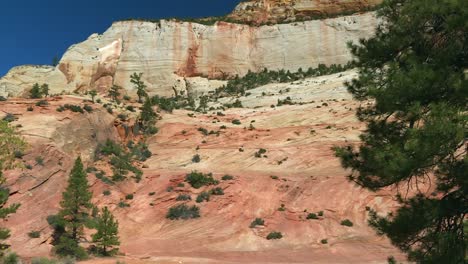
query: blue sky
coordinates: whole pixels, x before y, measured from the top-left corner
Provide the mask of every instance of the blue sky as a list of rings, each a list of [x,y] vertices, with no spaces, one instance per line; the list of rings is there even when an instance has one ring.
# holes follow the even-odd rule
[[[70,45],[83,41],[93,33],[102,33],[116,20],[132,18],[203,17],[224,15],[230,12],[240,0],[133,0],[129,1],[123,0],[81,0],[77,1],[63,0],[49,0],[45,1],[31,0],[4,0],[1,7],[0,22],[1,37],[0,42],[0,76],[4,75],[11,67],[26,64],[51,64],[52,60],[55,55],[60,57]]]

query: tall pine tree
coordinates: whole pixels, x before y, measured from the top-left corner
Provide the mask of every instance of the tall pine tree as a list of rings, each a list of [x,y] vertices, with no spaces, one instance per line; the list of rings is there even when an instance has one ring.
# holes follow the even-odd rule
[[[68,180],[68,186],[63,194],[63,198],[60,204],[61,209],[58,215],[59,221],[63,226],[63,232],[54,246],[55,252],[59,255],[76,257],[74,258],[82,259],[86,257],[86,252],[79,244],[80,240],[83,236],[83,232],[85,224],[89,218],[91,209],[93,207],[91,202],[92,194],[88,189],[87,175],[85,171],[80,157],[78,157],[75,162]]]
[[[411,197],[406,191],[396,196],[403,206],[391,215],[384,217],[372,210],[370,214],[370,224],[382,235],[387,235],[395,245],[408,254],[409,260],[419,263],[465,263],[467,239],[464,224],[468,210],[468,160],[467,156],[468,116],[467,100],[468,90],[467,74],[468,62],[467,28],[468,6],[465,0],[385,0],[378,14],[383,22],[378,26],[375,36],[350,47],[359,70],[359,77],[347,85],[349,90],[358,100],[371,100],[358,109],[357,118],[367,123],[367,130],[361,135],[362,145],[355,147],[350,146],[335,149],[344,167],[352,169],[351,180],[364,187],[373,190],[399,185],[416,186],[423,184],[435,186],[429,193],[421,191]]]
[[[17,136],[17,132],[9,126],[8,122],[4,121],[0,121],[0,219],[2,220],[7,218],[11,214],[16,212],[20,205],[18,204],[14,204],[6,205],[9,197],[9,189],[4,185],[6,181],[5,177],[3,175],[3,170],[12,168],[18,165],[15,159],[15,152],[22,152],[24,149],[26,144],[21,137]],[[0,227],[0,257],[4,257],[4,250],[10,247],[6,244],[2,241],[10,237],[10,232],[7,228]]]
[[[137,90],[138,101],[141,103],[143,97],[147,98],[148,96],[146,89],[147,86],[145,84],[141,79],[143,73],[138,73],[140,74],[134,73],[130,76],[130,80],[134,85]]]
[[[118,234],[118,221],[114,217],[107,207],[104,207],[101,212],[97,220],[97,232],[91,237],[101,255],[108,256],[115,254],[118,250],[118,246],[120,245]]]

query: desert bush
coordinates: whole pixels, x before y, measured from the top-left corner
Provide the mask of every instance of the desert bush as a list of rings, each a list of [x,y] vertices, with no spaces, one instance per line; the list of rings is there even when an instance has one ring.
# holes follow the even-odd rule
[[[127,194],[125,197],[126,200],[132,200],[134,197],[134,195],[132,194]]]
[[[318,218],[317,214],[313,213],[309,213],[306,218],[307,219],[318,219]]]
[[[84,105],[83,109],[87,112],[90,113],[94,110],[93,109],[90,105]]]
[[[34,105],[39,106],[46,106],[50,104],[45,100],[41,100],[35,103],[37,104]]]
[[[221,179],[225,181],[232,180],[234,179],[234,177],[230,175],[223,175]]]
[[[221,187],[217,187],[212,189],[211,188],[210,193],[212,195],[224,195],[224,191]]]
[[[108,196],[112,193],[108,190],[104,190],[103,193],[103,195]]]
[[[271,232],[267,235],[266,239],[268,240],[281,239],[283,236],[281,232]]]
[[[232,120],[232,124],[239,125],[241,124],[241,121],[237,119],[233,119],[235,120]]]
[[[174,220],[182,219],[184,220],[196,218],[200,217],[200,213],[198,207],[194,205],[190,207],[185,204],[179,204],[181,205],[177,205],[170,208],[166,216],[167,219]]]
[[[191,200],[191,196],[187,194],[179,194],[177,198],[176,197],[176,201],[186,201]]]
[[[264,220],[261,218],[256,218],[255,221],[254,219],[250,225],[250,228],[253,228],[257,226],[258,225],[259,225],[263,226],[264,224]]]
[[[340,224],[344,226],[352,227],[353,225],[353,223],[348,219],[344,219],[346,220],[342,220]]]
[[[204,136],[207,136],[209,134],[208,130],[202,127],[201,127],[196,130],[200,131]]]
[[[201,193],[197,196],[196,201],[198,203],[204,202],[205,201],[209,201],[210,197],[210,193],[205,191]]]
[[[219,183],[218,181],[213,178],[211,173],[207,174],[205,174],[195,171],[192,172],[186,175],[186,179],[185,179],[192,187],[197,189],[203,186],[208,185],[215,185]]]
[[[28,236],[31,238],[39,238],[41,234],[41,232],[39,231],[32,231],[28,233]]]
[[[202,160],[201,159],[199,154],[197,154],[193,156],[192,161],[194,163],[198,163]]]
[[[328,242],[328,240],[326,239],[322,239],[321,242],[323,244],[327,244]]]

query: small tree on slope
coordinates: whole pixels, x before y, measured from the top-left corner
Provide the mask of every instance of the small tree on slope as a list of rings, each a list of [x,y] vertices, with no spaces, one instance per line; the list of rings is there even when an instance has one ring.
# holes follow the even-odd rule
[[[83,235],[83,230],[86,222],[89,218],[89,213],[92,208],[91,197],[92,199],[92,194],[88,189],[87,175],[85,171],[80,157],[78,157],[75,162],[68,180],[68,186],[63,194],[63,198],[60,203],[61,209],[58,216],[64,226],[64,232],[58,239],[54,248],[55,252],[59,255],[66,256],[71,256],[81,260],[86,257],[86,253],[84,249],[80,247],[79,242]]]
[[[94,243],[95,243],[99,253],[105,256],[109,256],[114,254],[119,250],[116,246],[120,245],[118,234],[118,221],[115,220],[114,217],[107,207],[104,207],[97,221],[97,232],[92,237]]]

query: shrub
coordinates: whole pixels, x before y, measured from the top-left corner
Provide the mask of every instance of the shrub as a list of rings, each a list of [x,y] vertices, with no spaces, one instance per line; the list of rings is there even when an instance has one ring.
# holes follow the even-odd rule
[[[21,263],[19,256],[16,253],[12,252],[3,257],[2,264],[17,264]]]
[[[39,238],[41,234],[40,231],[32,231],[28,233],[28,236],[31,238]]]
[[[241,124],[241,121],[237,119],[233,119],[235,120],[232,120],[232,124],[239,125]]]
[[[191,200],[191,196],[187,194],[179,194],[177,198],[176,197],[176,201],[184,201]]]
[[[324,214],[324,212],[323,211],[319,211],[318,214],[318,216],[323,216]]]
[[[41,166],[45,165],[44,164],[44,161],[42,157],[38,156],[35,158],[36,163]]]
[[[112,193],[108,190],[104,190],[103,193],[103,195],[108,196]]]
[[[134,195],[132,194],[127,194],[125,197],[126,200],[132,200],[134,197]]]
[[[31,106],[28,106],[27,109],[27,111],[32,111],[35,109]]]
[[[213,188],[210,192],[210,194],[215,195],[224,195],[224,190],[220,187],[215,187],[217,188]]]
[[[185,184],[181,182],[177,184],[177,187],[184,187],[185,185]]]
[[[192,187],[197,189],[203,186],[208,185],[215,185],[219,183],[218,181],[213,178],[211,173],[209,174],[205,174],[195,171],[194,171],[189,174],[186,175],[186,182],[188,182]]]
[[[31,166],[33,165],[27,164],[25,165],[26,169],[30,170],[34,167]]]
[[[131,112],[135,112],[135,110],[133,106],[131,105],[130,105],[126,107],[127,110]]]
[[[283,236],[281,232],[271,232],[267,235],[266,239],[268,240],[277,239],[281,239]]]
[[[317,214],[313,213],[309,213],[306,218],[307,219],[318,219],[318,218]]]
[[[130,207],[131,206],[127,203],[123,201],[120,201],[118,204],[119,207],[122,208]]]
[[[344,226],[352,227],[353,225],[353,223],[348,219],[344,219],[346,220],[342,220],[340,224]]]
[[[223,175],[221,179],[225,181],[229,180],[233,180],[235,178],[233,176],[229,175],[224,175],[224,177]]]
[[[272,175],[271,177],[270,175],[271,179],[277,180],[280,178],[277,176]]]
[[[175,187],[170,186],[166,188],[167,193],[168,192],[172,192],[174,188]]]
[[[224,125],[220,126],[220,129],[226,129],[228,128]]]
[[[182,219],[184,220],[196,218],[200,217],[199,207],[195,206],[190,207],[185,204],[179,204],[181,205],[177,205],[170,208],[166,216],[167,219],[174,220]]]
[[[91,113],[93,110],[93,108],[89,105],[84,105],[83,109],[89,113]]]
[[[198,163],[202,160],[201,159],[199,154],[197,154],[193,156],[192,161],[194,163]]]
[[[278,211],[285,211],[286,209],[284,204],[281,204],[281,207],[278,208]]]
[[[260,148],[254,155],[255,157],[260,158],[262,155],[263,154],[267,152],[267,150],[262,148]]]
[[[155,192],[151,192],[147,195],[151,196],[155,195]]]
[[[203,135],[207,136],[209,133],[207,129],[201,127],[196,130],[200,131]]]
[[[7,115],[1,120],[8,122],[12,122],[16,120],[16,118],[13,114],[9,113],[5,114]]]
[[[124,95],[123,98],[123,100],[129,101],[131,98],[130,96],[126,95]]]
[[[254,228],[258,225],[259,225],[263,226],[264,224],[264,220],[261,218],[256,218],[255,221],[254,219],[250,225],[250,228]]]
[[[37,104],[34,105],[39,106],[46,106],[50,104],[45,100],[41,100],[35,103]]]
[[[14,153],[15,158],[21,159],[24,155],[24,153],[20,150],[15,150]]]
[[[208,202],[210,198],[210,193],[204,191],[204,192],[201,193],[197,196],[196,201],[198,203],[200,203],[206,201]]]
[[[327,244],[328,243],[327,239],[322,239],[321,242],[323,244]]]
[[[7,98],[3,96],[0,96],[0,101],[7,101]]]

